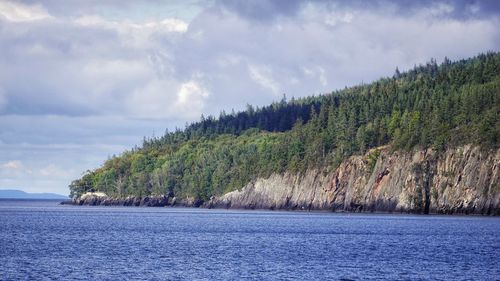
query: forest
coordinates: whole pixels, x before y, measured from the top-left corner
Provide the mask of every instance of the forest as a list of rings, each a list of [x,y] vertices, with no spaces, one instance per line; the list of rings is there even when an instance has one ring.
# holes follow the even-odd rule
[[[191,197],[202,201],[241,188],[256,178],[269,176],[274,173],[303,173],[309,169],[321,169],[327,171],[334,169],[348,156],[370,152],[369,160],[372,167],[377,160],[377,147],[389,145],[392,150],[411,150],[417,148],[432,148],[439,152],[451,147],[467,144],[472,144],[487,148],[497,148],[500,137],[500,53],[490,52],[471,58],[453,62],[446,58],[440,65],[434,60],[401,73],[397,68],[393,76],[322,95],[287,100],[285,95],[282,100],[260,108],[248,105],[245,111],[229,113],[221,112],[219,117],[209,116],[172,132],[166,132],[162,137],[144,138],[142,145],[110,158],[100,167],[87,172],[70,184],[71,197],[75,198],[88,191],[99,191],[115,197],[161,195]]]

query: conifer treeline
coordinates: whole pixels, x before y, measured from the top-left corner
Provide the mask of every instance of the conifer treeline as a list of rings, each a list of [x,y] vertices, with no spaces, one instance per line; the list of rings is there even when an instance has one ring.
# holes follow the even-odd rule
[[[476,144],[486,147],[497,147],[500,136],[500,53],[486,53],[470,59],[452,62],[447,59],[439,66],[434,60],[403,73],[397,70],[393,77],[381,79],[370,84],[353,87],[320,96],[280,101],[263,108],[248,106],[246,111],[228,114],[222,113],[219,118],[209,117],[158,138],[145,139],[142,146],[107,160],[102,167],[86,173],[83,177],[72,182],[70,186],[72,196],[77,196],[89,190],[98,190],[114,196],[161,194],[174,194],[178,196],[191,196],[202,200],[242,187],[253,179],[287,171],[300,173],[309,168],[333,168],[350,155],[362,153],[371,148],[389,144],[396,150],[407,150],[417,147],[433,147],[439,150],[462,144]]]

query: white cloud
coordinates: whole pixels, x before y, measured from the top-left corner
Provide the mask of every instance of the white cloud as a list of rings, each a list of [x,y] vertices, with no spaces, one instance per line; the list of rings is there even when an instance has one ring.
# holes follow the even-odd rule
[[[272,71],[270,67],[266,66],[259,66],[251,64],[249,64],[248,67],[249,74],[252,80],[261,86],[266,89],[271,90],[274,95],[279,95],[279,85],[272,77]]]
[[[150,118],[159,119],[164,118],[190,120],[197,119],[202,114],[206,101],[210,95],[208,90],[201,83],[197,77],[182,83],[169,79],[154,79],[142,88],[138,88],[127,100],[127,106],[130,113],[139,118]]]
[[[324,68],[320,66],[317,66],[313,67],[303,67],[302,70],[305,76],[317,79],[317,80],[320,84],[320,85],[324,87],[327,86],[328,82],[327,74]]]
[[[130,96],[126,97],[127,112],[134,117],[143,118],[171,118],[176,115],[171,110],[175,100],[175,95],[173,91],[177,87],[177,83],[174,81],[162,79],[153,79],[142,87],[136,89]]]
[[[71,22],[80,27],[89,28],[109,30],[116,32],[122,45],[134,48],[138,48],[143,50],[149,48],[158,48],[156,39],[159,37],[186,33],[190,25],[182,20],[175,18],[168,18],[161,20],[136,22],[127,20],[118,21],[108,20],[100,16],[94,15],[85,15],[72,20]]]
[[[23,162],[20,160],[10,160],[0,165],[0,178],[9,179],[25,177],[30,177],[32,174],[32,170],[25,166]]]
[[[78,94],[75,98],[82,97],[77,102],[88,104],[95,109],[100,109],[105,112],[112,109],[106,105],[112,105],[117,110],[123,110],[123,104],[134,90],[141,87],[149,81],[155,79],[155,75],[154,70],[150,64],[144,58],[142,61],[138,59],[100,59],[86,62],[79,71],[83,81],[91,82],[91,84],[81,86],[87,90],[84,96]]]
[[[2,168],[12,170],[20,170],[24,168],[24,167],[23,163],[19,160],[11,160],[1,165]]]
[[[180,34],[185,33],[188,29],[188,24],[180,19],[172,18],[168,18],[161,20],[154,21],[134,22],[125,20],[123,21],[116,21],[108,20],[100,16],[94,15],[87,15],[76,18],[72,21],[75,25],[87,28],[99,28],[116,31],[122,38],[123,42],[130,46],[140,47],[153,46],[154,40],[150,37],[156,34],[173,34],[177,33]]]
[[[322,67],[318,67],[319,75],[319,80],[322,86],[326,86],[328,82],[327,80],[327,76],[324,68]]]
[[[40,175],[44,177],[59,178],[67,178],[67,177],[72,175],[73,173],[70,169],[64,168],[59,167],[53,164],[49,164],[39,170]]]
[[[335,26],[339,24],[340,23],[349,23],[353,20],[354,16],[353,14],[349,12],[344,12],[346,13],[329,13],[326,15],[324,20],[325,24],[332,26]]]
[[[314,76],[314,71],[312,69],[305,67],[302,68],[302,69],[305,75],[308,76]]]
[[[85,15],[74,19],[74,23],[78,25],[85,26],[95,26],[107,28],[115,28],[118,26],[117,22],[111,21],[109,21],[99,16],[95,15]]]
[[[170,54],[165,50],[157,50],[148,55],[148,61],[151,67],[155,69],[156,73],[159,78],[166,78],[170,77],[175,73],[175,69],[171,63],[172,58]]]
[[[169,32],[176,32],[183,33],[187,31],[188,29],[188,24],[185,22],[179,19],[172,18],[168,18],[161,21],[159,27]]]
[[[39,4],[37,5],[26,5],[21,3],[8,1],[0,1],[0,15],[9,21],[14,22],[25,22],[34,21],[52,18],[43,6]]]
[[[217,60],[217,64],[222,67],[224,68],[233,66],[239,64],[242,60],[241,56],[236,55],[232,54],[222,54]]]
[[[209,93],[199,82],[194,80],[191,80],[181,84],[177,93],[177,98],[174,106],[172,109],[179,113],[192,118],[198,118],[202,113],[203,107],[204,109],[205,100],[209,97]]]
[[[77,25],[86,26],[100,27],[104,28],[115,29],[125,33],[138,32],[148,32],[159,31],[174,32],[183,33],[188,30],[188,24],[180,19],[172,18],[166,18],[162,20],[156,21],[133,22],[131,21],[116,21],[108,20],[100,16],[94,15],[84,15],[73,20]]]

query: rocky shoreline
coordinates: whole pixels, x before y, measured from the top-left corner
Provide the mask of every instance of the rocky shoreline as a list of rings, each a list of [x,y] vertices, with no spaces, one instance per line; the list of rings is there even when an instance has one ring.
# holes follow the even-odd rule
[[[500,216],[500,209],[485,209],[479,210],[472,208],[459,207],[446,210],[440,209],[430,209],[427,213],[420,210],[395,208],[395,204],[385,205],[382,201],[369,206],[357,204],[351,204],[349,207],[341,206],[326,209],[320,208],[312,208],[309,206],[281,206],[277,208],[274,206],[260,206],[254,205],[244,206],[227,204],[221,203],[220,199],[214,198],[206,202],[200,200],[196,201],[190,200],[178,200],[174,197],[160,196],[153,196],[139,197],[131,196],[126,198],[96,197],[90,197],[83,200],[78,199],[74,200],[66,200],[61,202],[60,205],[91,206],[114,206],[137,207],[179,207],[196,208],[219,209],[265,210],[302,211],[321,211],[351,213],[379,213],[402,214],[431,214],[454,215],[475,215]]]
[[[62,205],[76,205],[99,206],[120,206],[143,207],[166,207],[170,206],[185,207],[203,207],[205,203],[201,200],[196,200],[188,198],[180,201],[177,197],[167,195],[155,196],[156,195],[142,197],[138,196],[129,196],[121,198],[110,197],[104,194],[100,194],[92,192],[89,192],[78,198],[61,202]]]
[[[395,152],[383,147],[377,149],[377,163],[369,163],[374,151],[370,151],[365,155],[353,156],[343,162],[334,170],[309,170],[302,174],[285,173],[281,174],[274,174],[267,178],[258,178],[240,189],[218,196],[214,196],[206,201],[175,197],[174,194],[143,196],[130,196],[123,198],[113,198],[98,192],[90,192],[66,203],[75,205],[124,206],[143,206],[160,207],[171,206],[244,209],[297,210],[311,210],[341,212],[370,212],[432,214],[461,214],[500,215],[500,149],[485,151],[473,146],[463,146],[438,153],[432,149],[416,150],[412,152]]]
[[[448,209],[429,209],[428,213],[421,210],[397,208],[395,203],[388,205],[383,202],[377,202],[369,206],[357,204],[352,204],[349,206],[335,206],[332,208],[315,208],[311,206],[302,206],[294,205],[280,206],[254,205],[232,205],[229,203],[225,203],[219,198],[214,197],[210,200],[205,202],[201,200],[193,200],[189,198],[184,200],[179,200],[175,197],[161,196],[149,196],[141,197],[131,196],[124,198],[118,198],[94,196],[89,196],[84,199],[66,200],[61,202],[60,205],[91,206],[114,206],[137,207],[177,207],[196,208],[219,209],[265,210],[302,211],[322,211],[348,213],[378,213],[401,214],[430,214],[453,215],[475,215],[500,216],[500,208],[491,208],[478,210],[474,208],[460,206]]]

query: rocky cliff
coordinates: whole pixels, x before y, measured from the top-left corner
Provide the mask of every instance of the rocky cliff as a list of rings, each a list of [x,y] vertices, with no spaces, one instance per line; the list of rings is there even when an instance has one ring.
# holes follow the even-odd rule
[[[234,191],[219,197],[214,197],[205,205],[209,207],[270,209],[296,209],[340,211],[434,213],[466,213],[500,215],[500,150],[482,150],[478,147],[464,146],[437,153],[430,149],[407,152],[391,152],[388,147],[373,150],[362,156],[354,156],[345,161],[334,171],[309,170],[303,175],[289,174],[275,174],[265,179],[258,179],[250,183],[239,191]]]
[[[218,197],[212,197],[207,203],[191,198],[179,199],[172,195],[162,196],[111,198],[103,194],[89,193],[73,201],[72,204],[99,205],[153,206],[165,206],[174,205],[216,208],[315,210],[324,210],[354,212],[389,212],[465,214],[477,214],[500,215],[500,150],[483,150],[479,147],[463,146],[438,153],[431,149],[419,150],[408,152],[392,152],[389,147],[383,147],[369,151],[366,155],[352,157],[341,163],[334,171],[312,169],[300,175],[288,173],[272,175],[268,178],[261,178],[249,183],[240,190],[234,191]]]

